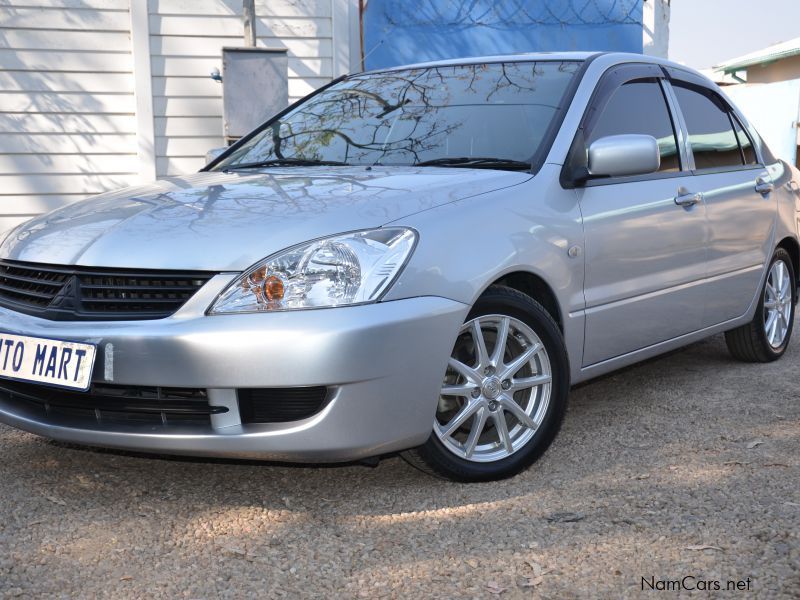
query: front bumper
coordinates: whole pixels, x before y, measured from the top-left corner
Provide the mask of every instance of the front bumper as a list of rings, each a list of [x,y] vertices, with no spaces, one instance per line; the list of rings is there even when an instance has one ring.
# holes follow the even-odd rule
[[[290,312],[208,316],[203,313],[232,276],[217,275],[172,317],[156,321],[116,322],[58,322],[45,320],[0,308],[0,330],[17,334],[94,343],[99,347],[93,377],[94,382],[142,386],[206,388],[210,404],[227,406],[228,413],[212,416],[210,426],[137,430],[121,425],[54,420],[22,407],[0,391],[0,422],[40,435],[62,441],[147,452],[294,461],[331,462],[353,460],[408,448],[425,442],[431,431],[439,388],[457,332],[470,307],[440,297],[421,297],[362,306]],[[235,389],[328,385],[334,396],[319,413],[303,420],[286,423],[242,424]]]

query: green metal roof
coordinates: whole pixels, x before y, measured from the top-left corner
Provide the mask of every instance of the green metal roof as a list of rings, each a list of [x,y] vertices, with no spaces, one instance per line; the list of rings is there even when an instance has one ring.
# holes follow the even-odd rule
[[[753,66],[767,63],[791,57],[800,55],[800,37],[771,46],[724,62],[714,67],[715,71],[727,73],[732,73]]]

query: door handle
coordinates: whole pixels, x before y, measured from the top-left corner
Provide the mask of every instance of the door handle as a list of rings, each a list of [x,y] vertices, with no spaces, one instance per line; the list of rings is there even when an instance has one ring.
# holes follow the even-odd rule
[[[774,190],[774,184],[768,179],[764,177],[758,177],[756,180],[755,191],[762,195],[766,195]]]
[[[701,193],[690,193],[684,188],[679,188],[678,194],[674,199],[675,204],[689,209],[692,206],[701,202],[703,197]]]

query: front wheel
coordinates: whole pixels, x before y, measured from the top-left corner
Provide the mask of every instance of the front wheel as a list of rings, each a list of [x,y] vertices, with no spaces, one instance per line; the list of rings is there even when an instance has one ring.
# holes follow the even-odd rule
[[[504,286],[492,286],[476,303],[459,332],[442,385],[431,435],[423,446],[406,452],[403,456],[412,464],[427,472],[456,481],[488,481],[512,476],[529,466],[544,452],[558,432],[565,413],[569,384],[569,370],[567,356],[560,330],[552,318],[539,303],[526,295]]]
[[[729,350],[735,358],[749,362],[768,362],[776,360],[782,356],[787,349],[793,328],[796,300],[796,280],[791,258],[786,250],[778,248],[773,256],[753,320],[749,323],[726,333],[725,338]]]

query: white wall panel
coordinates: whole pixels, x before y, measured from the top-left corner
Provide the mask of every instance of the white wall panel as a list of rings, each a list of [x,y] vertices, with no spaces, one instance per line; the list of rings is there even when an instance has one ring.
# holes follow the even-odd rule
[[[15,28],[53,30],[91,31],[109,31],[128,32],[130,26],[127,10],[109,11],[75,8],[68,10],[50,10],[39,8],[4,7],[0,4],[0,21],[4,28]]]
[[[203,166],[205,151],[222,145],[222,86],[209,78],[210,71],[221,66],[221,48],[243,44],[242,0],[0,0],[0,233],[22,219],[102,191],[157,176],[171,176],[195,171]],[[352,16],[356,0],[256,0],[258,47],[287,48],[290,102],[309,93],[343,71],[351,46],[345,17]]]
[[[18,49],[0,49],[0,65],[6,70],[42,72],[89,72],[94,73],[103,72],[126,73],[130,74],[133,70],[130,52],[106,52],[76,51],[66,52],[54,50],[19,50]]]
[[[0,153],[31,154],[75,154],[90,153],[113,154],[126,154],[135,153],[135,135],[115,134],[78,133],[70,134],[43,134],[39,135],[27,133],[21,134],[12,134],[0,132]]]
[[[138,166],[138,161],[135,154],[20,154],[6,153],[0,155],[0,175],[8,175],[23,176],[45,174],[81,174],[86,175],[98,173],[113,174],[126,174],[135,173]]]
[[[136,134],[136,122],[133,115],[49,113],[0,113],[0,132],[9,133],[47,134],[67,133],[87,131],[97,134],[119,133]]]
[[[75,93],[29,92],[18,93],[14,92],[4,92],[0,89],[0,113],[43,113],[66,114],[72,113],[89,114],[118,114],[133,115],[135,110],[134,98],[131,93],[111,94],[101,94],[81,92]]]
[[[0,0],[0,231],[27,217],[106,190],[137,181],[136,141],[128,0]]]
[[[222,134],[222,86],[210,79],[209,74],[214,68],[221,68],[221,51],[223,47],[242,45],[241,1],[221,0],[198,2],[187,0],[151,0],[150,24],[157,163],[158,175],[176,174],[189,167],[195,170],[203,165],[206,150],[224,145]],[[257,26],[257,45],[261,47],[287,48],[289,59],[289,95],[292,100],[305,95],[333,78],[333,3],[339,0],[258,0],[256,4]]]

